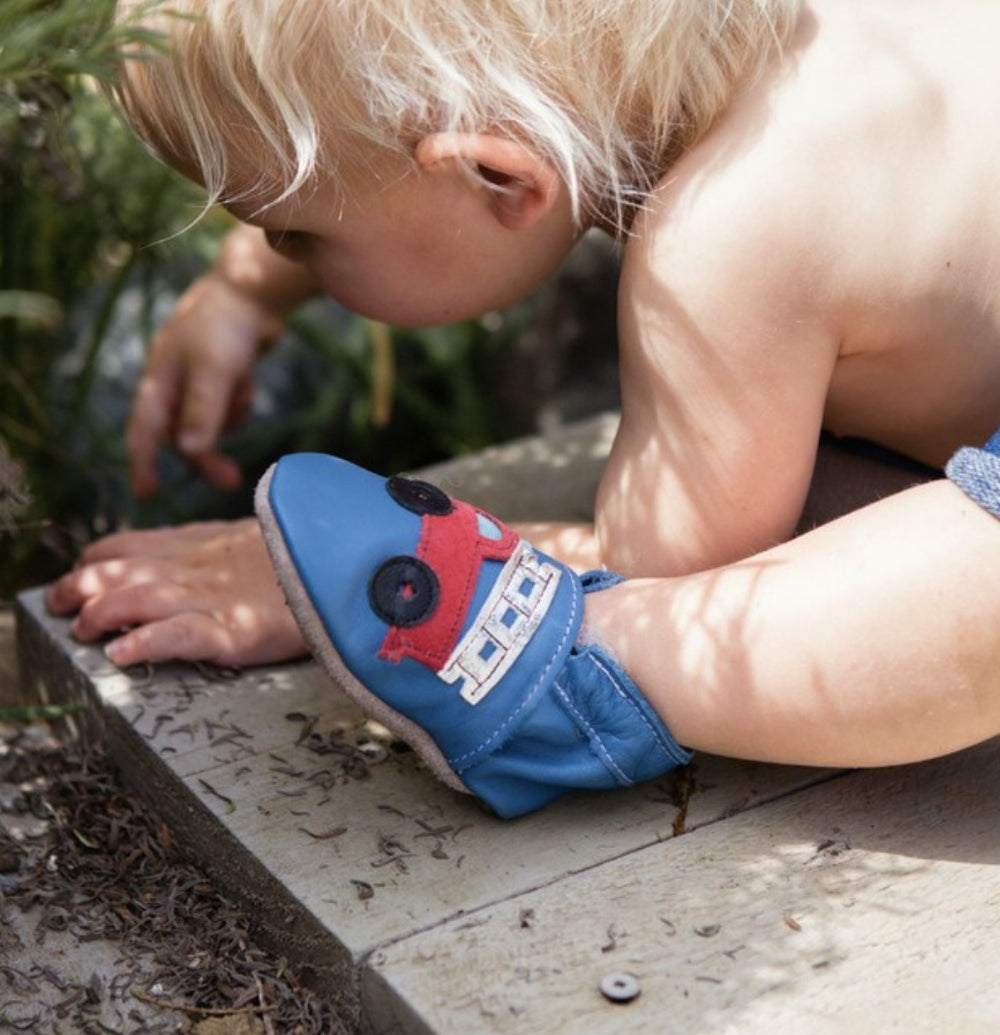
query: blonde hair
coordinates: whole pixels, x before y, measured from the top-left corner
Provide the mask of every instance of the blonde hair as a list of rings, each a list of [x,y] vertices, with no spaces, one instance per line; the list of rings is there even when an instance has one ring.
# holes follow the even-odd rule
[[[202,181],[213,201],[276,190],[284,197],[307,184],[318,171],[335,174],[340,167],[361,167],[382,149],[412,161],[413,145],[429,131],[499,132],[526,143],[556,167],[568,187],[576,214],[600,212],[620,223],[682,151],[702,135],[727,104],[737,83],[755,72],[794,27],[800,0],[170,0],[151,14],[142,11],[143,23],[168,35],[168,53],[143,61],[126,61],[119,94],[128,117],[153,150]],[[119,0],[119,17],[133,17],[149,0]],[[250,167],[257,176],[234,189],[234,170]]]

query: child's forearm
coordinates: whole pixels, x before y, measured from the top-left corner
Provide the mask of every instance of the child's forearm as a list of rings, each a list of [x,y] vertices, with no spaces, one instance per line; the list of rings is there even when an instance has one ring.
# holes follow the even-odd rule
[[[271,249],[261,229],[240,223],[224,238],[211,273],[226,281],[231,287],[276,315],[283,317],[309,299],[320,293],[319,285],[306,268],[281,256]]]

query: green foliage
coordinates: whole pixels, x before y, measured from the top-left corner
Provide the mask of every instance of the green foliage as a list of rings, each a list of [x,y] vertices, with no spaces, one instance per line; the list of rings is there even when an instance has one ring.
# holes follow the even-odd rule
[[[528,301],[482,321],[474,320],[446,327],[418,328],[388,328],[354,317],[341,327],[324,318],[322,312],[305,311],[291,320],[294,346],[307,348],[318,360],[322,373],[304,404],[292,417],[294,448],[333,449],[355,461],[386,472],[408,469],[479,449],[529,428],[533,414],[507,396],[524,390],[506,366],[512,342],[525,330],[533,311]],[[379,337],[383,334],[386,357],[379,357]]]
[[[66,96],[80,76],[89,76],[100,82],[110,82],[114,77],[119,47],[128,44],[155,45],[156,41],[150,34],[129,25],[112,26],[115,0],[3,0],[0,4],[0,78],[7,100],[21,102],[30,98],[50,109]],[[18,115],[16,106],[0,111],[0,133],[6,136]],[[137,14],[154,5],[152,1],[137,10]]]
[[[117,49],[126,42],[149,43],[148,35],[110,24],[114,0],[0,0],[0,432],[8,462],[0,466],[0,499],[8,503],[1,532],[0,598],[27,582],[43,580],[68,562],[74,542],[94,533],[94,465],[108,462],[92,440],[91,395],[103,337],[122,286],[163,259],[146,245],[176,233],[190,220],[197,193],[172,173],[152,161],[117,118],[103,90],[115,73]],[[98,283],[103,289],[68,386],[56,376],[69,348],[67,316]],[[22,501],[16,520],[13,499]]]
[[[63,704],[61,705],[20,705],[0,708],[0,722],[25,724],[35,722],[40,720],[51,721],[62,719],[72,715],[87,711],[87,706],[83,704]]]

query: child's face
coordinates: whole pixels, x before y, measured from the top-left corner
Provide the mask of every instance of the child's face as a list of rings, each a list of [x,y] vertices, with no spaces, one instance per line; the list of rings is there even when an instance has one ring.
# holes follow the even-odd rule
[[[271,247],[281,254],[305,265],[318,281],[323,291],[353,311],[397,325],[428,326],[453,322],[503,307],[533,291],[563,259],[576,239],[568,198],[562,196],[543,221],[527,229],[511,230],[495,218],[488,203],[487,189],[455,165],[430,170],[406,168],[389,179],[355,176],[340,184],[322,179],[314,191],[305,191],[260,212],[258,206],[246,203],[230,206],[236,215],[264,229]]]

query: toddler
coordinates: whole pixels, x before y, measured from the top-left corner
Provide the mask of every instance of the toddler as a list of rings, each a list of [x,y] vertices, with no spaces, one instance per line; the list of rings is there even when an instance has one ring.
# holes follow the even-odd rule
[[[47,596],[84,642],[115,632],[106,652],[120,665],[171,657],[250,665],[312,652],[366,709],[412,743],[440,777],[511,817],[576,788],[627,785],[686,762],[692,749],[783,763],[846,766],[890,765],[953,751],[1000,733],[1000,444],[990,436],[1000,422],[1000,193],[995,188],[1000,126],[987,103],[1000,84],[993,46],[1000,8],[986,0],[803,0],[174,0],[172,14],[146,17],[171,39],[170,55],[125,63],[122,97],[126,114],[151,147],[244,221],[155,342],[129,430],[137,491],[152,487],[155,452],[176,427],[178,447],[221,485],[238,476],[212,442],[259,349],[276,334],[287,309],[320,290],[360,313],[398,324],[437,324],[485,312],[534,290],[590,226],[616,234],[624,246],[618,315],[623,417],[588,526],[542,525],[514,529],[414,479],[377,477],[329,456],[283,457],[258,487],[259,520],[120,534],[96,543]],[[824,431],[868,440],[946,473],[793,538]]]

